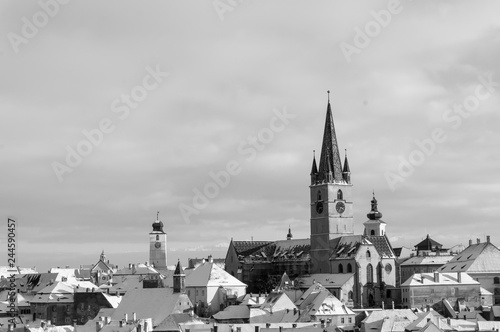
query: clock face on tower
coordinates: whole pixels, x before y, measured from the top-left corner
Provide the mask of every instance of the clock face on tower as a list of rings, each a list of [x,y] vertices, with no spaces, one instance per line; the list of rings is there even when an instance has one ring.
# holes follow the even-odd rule
[[[341,214],[345,211],[345,204],[342,202],[337,202],[336,207],[337,212]]]
[[[156,248],[160,248],[161,247],[161,243],[160,242],[156,242],[155,245]]]
[[[321,202],[317,202],[316,205],[316,210],[318,214],[321,214],[323,211],[323,203]]]

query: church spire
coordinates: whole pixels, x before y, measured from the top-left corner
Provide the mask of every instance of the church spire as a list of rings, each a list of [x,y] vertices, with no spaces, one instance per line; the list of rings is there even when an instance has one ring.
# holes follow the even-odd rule
[[[343,181],[342,167],[340,157],[336,136],[333,119],[330,102],[328,96],[328,101],[326,118],[319,166],[319,174],[318,178],[327,182],[332,182],[328,177],[328,172],[331,171],[332,173],[333,182],[341,182]]]
[[[287,240],[292,240],[293,238],[293,234],[292,236],[290,225],[289,226],[287,237]]]
[[[347,155],[347,148],[345,151],[345,157],[343,169],[342,174],[343,172],[343,178],[345,182],[349,184],[351,183],[350,178],[350,174],[351,174],[349,165]]]
[[[315,184],[317,180],[318,172],[315,156],[315,150],[313,150],[313,161],[311,171],[311,175],[310,173],[311,179],[311,185],[313,185]]]

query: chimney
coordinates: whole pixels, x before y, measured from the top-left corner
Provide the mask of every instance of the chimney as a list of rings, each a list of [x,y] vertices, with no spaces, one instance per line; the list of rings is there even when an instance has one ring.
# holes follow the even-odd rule
[[[469,239],[469,246],[473,245],[472,244],[472,239]]]
[[[205,262],[205,258],[202,259],[202,264],[206,263]]]
[[[478,238],[476,238],[477,244],[480,244],[480,239]]]
[[[137,331],[138,332],[142,332],[142,325],[141,324],[137,324],[136,332]]]
[[[426,312],[430,312],[430,305],[428,305],[430,304],[426,305]]]
[[[73,325],[72,323],[73,327],[76,327],[77,324],[77,319],[73,319]],[[76,332],[76,328],[74,329]]]
[[[486,237],[486,242],[489,243],[490,243],[490,237],[488,234]]]
[[[211,255],[208,256],[208,261],[211,263],[213,263],[213,256]]]
[[[125,312],[124,317],[125,323],[128,323],[128,314],[126,313]]]
[[[435,283],[439,283],[440,281],[439,274],[438,272],[434,272],[434,281]]]
[[[271,324],[270,323],[266,323],[266,328],[270,328]]]
[[[391,304],[392,310],[394,310],[394,302],[393,300]]]
[[[105,319],[106,326],[107,325],[109,325],[111,321],[111,317],[110,316],[106,316]]]
[[[460,283],[462,282],[462,277],[461,279],[462,275],[461,277],[461,272],[457,272],[457,282]]]
[[[14,328],[13,324],[8,324],[8,331],[11,332],[12,332]]]
[[[133,312],[133,321],[137,321],[137,316],[135,312]]]
[[[124,321],[122,320],[120,320],[120,325],[119,323],[120,327],[122,327],[124,326]]]
[[[385,304],[383,300],[381,304],[382,304],[382,310],[386,309],[385,308]]]
[[[96,321],[96,332],[99,332],[101,329],[102,328],[101,323],[100,321]]]
[[[129,267],[127,268],[132,269],[132,265],[133,264],[129,263]]]
[[[297,324],[295,323],[293,323],[292,326],[292,328],[297,328]]]

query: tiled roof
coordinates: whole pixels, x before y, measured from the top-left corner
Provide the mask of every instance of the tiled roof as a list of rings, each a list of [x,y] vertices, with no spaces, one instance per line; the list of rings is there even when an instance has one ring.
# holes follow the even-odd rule
[[[429,235],[426,235],[428,236],[414,247],[418,249],[419,250],[431,250],[437,248],[435,247],[441,248],[442,246],[443,245],[434,240],[429,237]]]
[[[248,306],[244,305],[230,305],[223,310],[213,315],[213,318],[217,320],[239,319],[249,319],[250,317],[250,309]]]
[[[250,253],[258,249],[263,247],[272,242],[268,241],[232,241],[234,249],[235,249],[237,255],[246,256]]]
[[[500,251],[497,247],[490,243],[486,242],[487,243],[472,244],[438,270],[441,272],[465,272],[469,273],[492,272],[500,273]]]
[[[389,242],[386,236],[384,235],[382,236],[366,236],[367,239],[374,245],[378,252],[381,257],[390,258],[395,258],[395,255]]]
[[[291,240],[283,240],[272,242],[251,252],[245,257],[246,260],[257,261],[267,261],[271,262],[273,261],[296,260],[309,260],[310,244],[310,239],[293,239]]]
[[[364,243],[362,235],[346,235],[348,236],[343,236],[330,240],[330,259],[353,258],[356,254],[357,250],[359,249],[360,245]]]
[[[450,331],[453,329],[446,323],[446,319],[434,310],[432,309],[428,312],[424,312],[417,314],[419,317],[406,327],[406,330],[411,331],[418,331],[426,325],[428,321],[428,319],[441,329]]]

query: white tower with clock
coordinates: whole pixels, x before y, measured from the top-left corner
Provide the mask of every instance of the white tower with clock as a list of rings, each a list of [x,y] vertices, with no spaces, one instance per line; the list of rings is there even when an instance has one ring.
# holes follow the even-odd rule
[[[328,104],[320,160],[318,169],[314,156],[311,174],[310,196],[311,216],[310,222],[311,230],[311,273],[331,273],[329,260],[330,254],[330,240],[345,235],[353,234],[353,215],[352,188],[349,165],[346,154],[343,168],[341,163],[330,103],[328,99]]]
[[[155,268],[160,269],[167,269],[167,234],[163,230],[163,224],[158,218],[158,212],[157,214],[157,220],[152,224],[153,230],[150,234],[150,252],[149,261]]]

